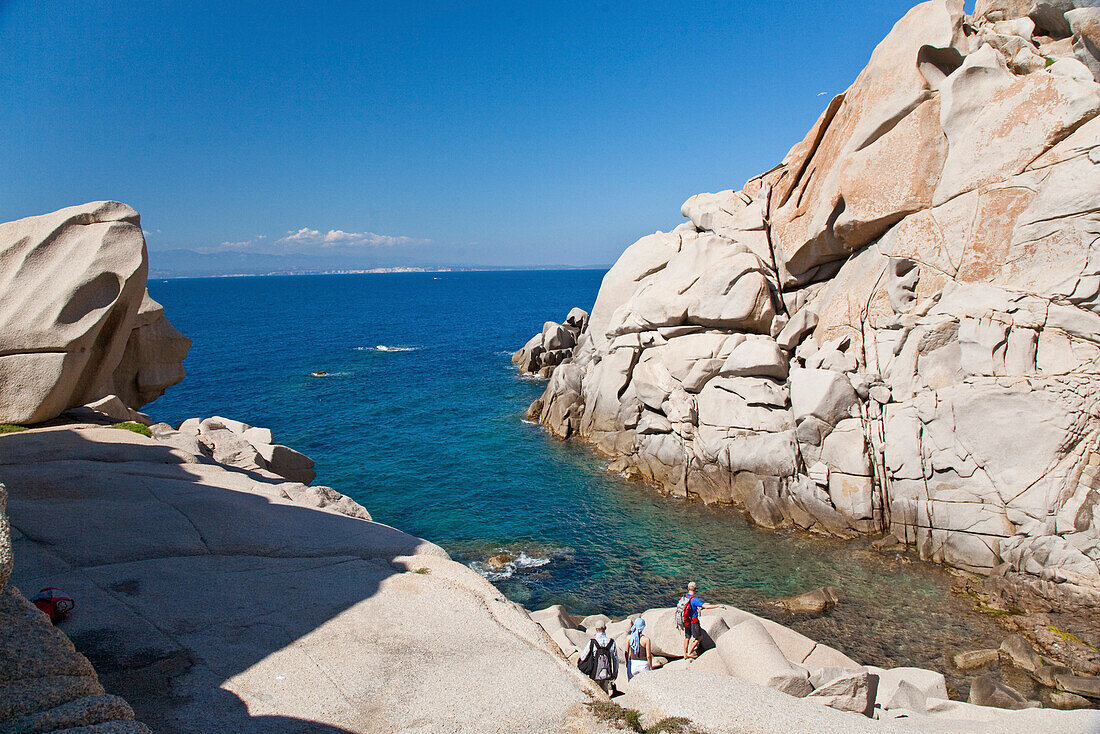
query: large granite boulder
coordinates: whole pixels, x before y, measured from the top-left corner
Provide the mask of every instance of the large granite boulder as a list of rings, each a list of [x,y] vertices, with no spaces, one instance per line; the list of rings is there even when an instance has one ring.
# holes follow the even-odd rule
[[[805,696],[814,690],[807,670],[789,661],[760,622],[754,619],[747,619],[731,629],[717,641],[717,648],[727,668],[734,676],[799,697]]]
[[[138,409],[184,377],[180,362],[191,343],[170,326],[160,307],[145,291],[148,261],[138,213],[118,202],[95,202],[0,225],[0,288],[9,296],[0,303],[0,422],[35,423],[55,417],[68,408],[77,407],[114,393],[132,409]]]
[[[613,458],[612,467],[679,495],[740,506],[756,524],[838,534],[890,531],[928,558],[982,573],[1000,565],[1035,578],[1041,592],[1100,600],[1100,276],[1100,85],[1096,80],[1100,11],[1093,2],[986,0],[967,18],[959,0],[931,0],[911,9],[877,48],[851,87],[832,101],[805,138],[776,167],[735,190],[692,196],[680,209],[688,221],[635,242],[605,276],[587,328],[529,413],[558,436],[582,438]]]

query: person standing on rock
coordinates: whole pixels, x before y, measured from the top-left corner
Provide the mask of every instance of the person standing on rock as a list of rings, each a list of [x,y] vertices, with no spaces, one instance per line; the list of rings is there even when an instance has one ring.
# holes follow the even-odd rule
[[[685,659],[694,659],[698,656],[697,651],[702,632],[700,621],[700,610],[707,609],[725,608],[725,605],[718,605],[705,603],[696,595],[697,583],[693,581],[687,585],[687,593],[677,606],[677,611],[682,615],[685,633],[684,654]]]
[[[638,618],[633,622],[626,652],[627,674],[628,681],[639,673],[652,670],[653,666],[650,638],[640,633],[646,626],[644,619]]]
[[[618,654],[615,641],[608,637],[606,633],[606,622],[600,620],[595,627],[595,634],[586,647],[578,662],[578,668],[598,684],[609,695],[617,695],[615,683],[618,673]]]

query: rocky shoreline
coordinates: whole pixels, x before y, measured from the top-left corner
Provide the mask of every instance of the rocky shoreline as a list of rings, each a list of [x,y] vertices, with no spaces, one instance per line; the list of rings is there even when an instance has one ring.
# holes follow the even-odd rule
[[[276,442],[270,431],[225,417],[192,418],[173,428],[138,412],[147,398],[183,372],[178,363],[155,368],[128,400],[106,390],[118,385],[118,367],[81,360],[91,337],[80,336],[67,344],[79,358],[60,360],[58,371],[11,369],[3,386],[8,410],[0,437],[0,687],[0,732],[68,732],[72,734],[215,731],[559,731],[604,733],[620,730],[619,714],[690,731],[935,731],[962,723],[975,730],[1023,731],[1037,723],[1085,732],[1100,716],[1091,711],[1010,711],[950,702],[934,681],[923,698],[905,689],[905,727],[865,716],[897,717],[904,709],[896,691],[885,700],[889,680],[944,680],[931,671],[877,671],[776,623],[733,608],[706,626],[713,648],[689,666],[675,662],[622,686],[627,694],[614,705],[575,668],[576,648],[587,636],[563,609],[526,613],[480,576],[432,544],[371,520],[368,510],[329,487],[314,486],[311,460]],[[129,333],[131,355],[162,365],[185,344],[165,322],[160,331],[171,335],[160,354],[137,323],[140,287],[129,283],[115,295],[132,297],[128,318],[118,318],[122,305],[104,298],[70,301],[94,342],[118,344]],[[77,604],[56,626],[20,592],[56,586]],[[91,236],[103,263],[129,248],[144,256],[139,227]],[[69,210],[41,247],[86,235],[97,217]],[[669,610],[649,610],[651,632],[671,659],[677,646]],[[47,323],[23,343],[24,354],[35,355],[56,332]],[[1035,671],[1066,687],[1086,685],[1038,660]],[[91,204],[84,211],[128,211],[120,205]],[[53,407],[29,406],[28,393],[53,402]],[[30,426],[12,423],[27,414],[44,419]],[[140,359],[129,368],[139,375],[148,371]],[[89,389],[90,374],[103,381]]]
[[[618,724],[603,717],[605,696],[575,668],[575,646],[584,635],[563,610],[529,614],[436,545],[372,521],[366,508],[326,486],[313,486],[312,460],[276,442],[269,430],[226,417],[190,418],[176,427],[155,423],[139,409],[183,375],[179,361],[189,342],[164,320],[151,336],[143,314],[145,253],[136,213],[121,204],[96,203],[0,227],[23,257],[2,259],[15,292],[57,248],[98,251],[97,263],[61,289],[36,292],[45,321],[21,331],[19,346],[1,366],[0,498],[5,502],[0,530],[0,732],[350,731],[616,731]],[[1081,732],[1100,721],[1092,711],[1015,711],[906,699],[907,727],[865,717],[873,705],[870,682],[877,672],[774,622],[734,609],[707,630],[719,653],[679,671],[675,662],[626,686],[625,699],[649,722],[687,717],[695,731],[742,731],[738,718],[748,716],[765,732],[792,720],[812,731],[935,731],[941,723],[978,722],[992,730],[1023,729],[1038,721]],[[18,589],[57,587],[77,605],[54,626]],[[665,653],[673,656],[668,610],[649,610]],[[663,683],[706,693],[702,700],[679,696],[667,702]],[[127,399],[113,392],[122,374],[137,375]],[[724,714],[714,711],[713,695],[739,703]],[[108,265],[137,259],[139,266],[117,274]],[[1053,670],[1054,681],[1068,687],[1079,677]],[[769,660],[787,675],[760,677]],[[62,354],[45,369],[35,354]],[[910,728],[917,711],[934,723]],[[887,714],[902,710],[892,699],[878,708]],[[760,693],[780,682],[779,700]],[[743,652],[722,658],[724,645]]]
[[[1100,86],[1095,82],[1098,9],[983,0],[969,19],[956,1],[935,0],[912,9],[874,53],[869,66],[781,165],[735,191],[692,197],[681,210],[690,221],[634,244],[607,275],[591,316],[574,309],[563,324],[549,323],[517,356],[517,364],[550,380],[531,413],[560,437],[581,437],[617,460],[617,467],[685,496],[742,506],[757,523],[839,534],[888,532],[926,557],[974,572],[958,589],[1020,629],[1000,647],[958,651],[959,669],[999,665],[1043,686],[1037,699],[990,675],[971,688],[971,702],[951,701],[940,672],[866,665],[771,620],[735,608],[705,616],[706,650],[695,663],[675,660],[680,643],[669,608],[641,612],[665,666],[625,683],[616,708],[574,665],[595,619],[576,620],[559,607],[528,613],[438,546],[372,520],[366,508],[314,480],[312,462],[261,428],[221,416],[158,425],[139,410],[181,379],[189,343],[145,289],[148,263],[138,212],[118,202],[96,202],[0,226],[0,556],[0,733],[523,731],[613,732],[626,720],[698,732],[1096,731],[1100,712],[1078,708],[1100,700],[1097,651],[1059,625],[1060,616],[1091,609],[1100,591],[1100,420],[1093,397],[1100,344],[1099,267],[1091,254],[1100,192]],[[77,604],[56,626],[21,593],[57,587]],[[609,625],[620,640],[630,618]]]
[[[520,365],[550,379],[528,414],[560,438],[578,438],[613,459],[612,468],[679,496],[740,507],[755,523],[768,528],[795,528],[834,535],[889,534],[927,559],[998,579],[1003,592],[1045,599],[1061,608],[1091,608],[1100,600],[1100,418],[1095,399],[1100,338],[1095,249],[1100,188],[1100,90],[1092,51],[1100,10],[1080,4],[980,2],[969,17],[958,2],[938,0],[913,7],[876,49],[866,68],[779,165],[735,190],[692,196],[680,209],[687,222],[641,239],[627,249],[603,279],[591,316],[565,349],[547,343],[567,329],[551,323],[515,356]]]

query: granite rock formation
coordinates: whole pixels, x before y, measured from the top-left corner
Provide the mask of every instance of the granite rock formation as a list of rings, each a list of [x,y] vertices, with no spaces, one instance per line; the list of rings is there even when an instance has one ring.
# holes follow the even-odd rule
[[[543,330],[513,355],[512,362],[518,365],[522,372],[546,377],[551,373],[554,367],[572,358],[574,349],[578,346],[578,339],[588,326],[589,314],[580,308],[572,308],[565,321],[559,324],[551,321],[544,324]]]
[[[176,430],[165,424],[155,424],[151,428],[154,437],[196,457],[207,457],[218,463],[248,470],[264,470],[302,485],[309,484],[316,476],[313,460],[294,449],[275,443],[270,429],[251,426],[241,421],[215,416],[207,419],[193,418],[183,421]],[[320,491],[328,488],[312,488]],[[368,514],[363,519],[370,519]]]
[[[694,195],[681,208],[688,222],[641,239],[627,249],[603,280],[587,329],[579,336],[571,358],[556,366],[532,412],[553,434],[584,439],[614,459],[612,467],[681,495],[741,506],[760,526],[791,526],[835,534],[891,532],[931,559],[974,571],[1016,573],[1052,596],[1100,599],[1100,158],[1099,9],[1069,0],[1058,3],[985,0],[966,18],[961,0],[932,0],[910,10],[884,39],[850,88],[831,101],[813,128],[775,168],[748,181],[740,190]]]
[[[6,296],[0,304],[0,422],[35,423],[54,418],[64,410],[117,394],[129,408],[138,409],[184,378],[181,363],[191,343],[169,324],[160,305],[150,298],[145,288],[148,260],[138,214],[131,207],[115,202],[95,202],[0,225],[0,289]]]

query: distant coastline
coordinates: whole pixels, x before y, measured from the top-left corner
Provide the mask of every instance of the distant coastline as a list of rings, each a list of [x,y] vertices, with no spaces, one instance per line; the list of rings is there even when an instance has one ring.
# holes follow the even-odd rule
[[[367,274],[447,273],[470,272],[518,272],[608,270],[611,265],[597,266],[586,265],[582,266],[554,265],[552,266],[537,266],[497,267],[487,266],[465,267],[386,267],[359,269],[293,270],[279,270],[268,272],[216,273],[206,274],[196,274],[182,273],[175,271],[151,269],[147,278],[154,280],[171,280],[225,278],[269,277],[348,275]]]

